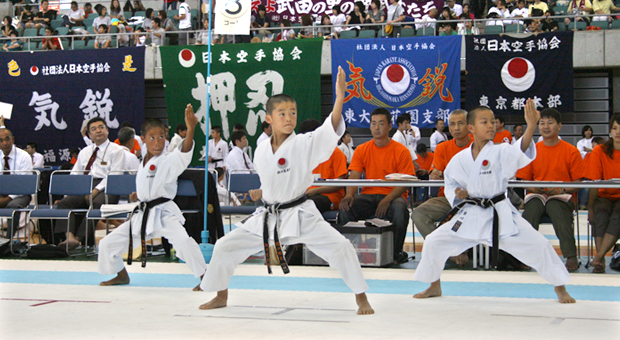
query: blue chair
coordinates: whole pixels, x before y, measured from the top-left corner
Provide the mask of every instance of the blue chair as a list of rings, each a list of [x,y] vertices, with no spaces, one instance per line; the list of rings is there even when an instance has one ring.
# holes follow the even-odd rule
[[[124,173],[115,173],[111,172],[107,177],[105,192],[105,203],[108,204],[108,195],[119,196],[127,196],[136,191],[136,174]],[[109,220],[116,219],[127,219],[130,213],[121,213],[103,218],[100,209],[90,209],[86,215],[87,220],[106,220],[106,236],[109,232]]]
[[[187,179],[179,179],[178,181],[177,192],[176,197],[198,197],[194,184],[191,180]],[[182,213],[200,213],[200,210],[192,209],[181,209]]]
[[[7,232],[9,235],[11,253],[16,255],[13,251],[13,236],[19,227],[20,214],[23,212],[27,213],[37,208],[37,197],[39,178],[40,174],[37,170],[27,171],[10,171],[13,175],[0,175],[0,195],[35,195],[35,207],[15,208],[4,208],[0,209],[0,218],[6,218],[11,220]]]
[[[485,27],[485,33],[483,33],[487,35],[490,34],[499,34],[503,33],[503,26],[501,25],[490,25]]]
[[[29,217],[33,218],[59,220],[65,219],[68,221],[67,226],[67,232],[69,232],[71,224],[74,221],[76,213],[80,213],[87,214],[92,207],[92,187],[93,179],[91,175],[70,175],[71,170],[57,170],[51,173],[49,192],[49,201],[50,205],[46,206],[40,206],[31,212]],[[57,209],[53,204],[53,195],[74,195],[89,196],[89,209]],[[88,253],[88,247],[85,245],[85,253]],[[86,239],[88,239],[88,227],[86,233]],[[67,242],[67,253],[69,253],[68,244]]]
[[[248,173],[247,170],[235,170],[230,173],[228,180],[228,193],[248,193],[250,190],[259,189],[261,184],[260,179],[257,173]],[[227,214],[230,226],[232,223],[232,215],[235,214],[248,215],[254,213],[257,207],[258,202],[252,206],[231,206],[229,205],[220,207],[222,215]],[[230,198],[228,202],[230,205]]]
[[[357,37],[357,31],[353,30],[344,30],[339,33],[339,39],[352,39]]]

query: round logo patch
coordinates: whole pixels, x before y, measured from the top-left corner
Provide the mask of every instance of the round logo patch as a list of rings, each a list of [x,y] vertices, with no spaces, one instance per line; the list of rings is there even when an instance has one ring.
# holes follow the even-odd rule
[[[156,167],[153,163],[149,168],[150,171],[155,171],[156,169]]]
[[[282,169],[286,168],[288,165],[288,161],[284,158],[280,158],[278,161],[278,167]]]
[[[534,83],[536,76],[535,67],[530,61],[524,58],[517,57],[509,60],[504,64],[501,70],[501,80],[508,89],[514,92],[523,92],[529,89]]]
[[[484,160],[482,163],[483,168],[485,169],[489,168],[490,164],[491,163],[487,160]]]
[[[194,52],[188,49],[184,49],[179,52],[179,62],[183,67],[188,68],[193,66],[196,60],[196,58]]]
[[[208,204],[207,209],[208,213],[213,213],[213,211],[214,209],[212,204]]]
[[[30,70],[31,75],[35,76],[38,75],[39,71],[39,68],[36,66],[32,66]]]
[[[378,91],[381,97],[392,102],[402,102],[412,95],[415,89],[418,78],[416,70],[412,63],[408,59],[400,57],[390,57],[379,62],[377,67],[374,72],[373,77]]]

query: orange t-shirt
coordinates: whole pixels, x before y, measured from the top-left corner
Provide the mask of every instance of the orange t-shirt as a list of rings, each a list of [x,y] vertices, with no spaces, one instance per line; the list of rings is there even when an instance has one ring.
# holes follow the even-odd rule
[[[592,151],[586,155],[587,162],[586,165],[586,171],[584,177],[593,180],[608,180],[618,178],[620,178],[620,151],[614,150],[612,160],[605,152],[605,148],[601,145],[597,145]],[[598,190],[598,195],[601,197],[607,198],[614,201],[620,199],[620,189],[602,188]]]
[[[464,149],[469,147],[473,141],[470,133],[470,141],[465,146],[461,147],[456,145],[456,140],[454,139],[444,142],[440,144],[436,147],[434,157],[433,164],[433,168],[443,172],[447,166],[449,162],[456,154]],[[444,187],[439,188],[438,196],[440,197],[445,196],[444,191]]]
[[[558,144],[551,147],[545,146],[543,141],[536,143],[536,158],[528,165],[517,172],[516,177],[524,180],[545,181],[554,181],[571,182],[583,178],[586,170],[585,163],[580,153],[576,147],[564,141],[560,140]]]
[[[427,155],[424,159],[418,153],[418,157],[415,161],[420,167],[420,169],[430,171],[431,168],[433,163],[434,157],[434,153],[429,151],[428,150]]]
[[[415,171],[410,151],[404,145],[392,140],[384,147],[377,147],[372,139],[370,141],[360,145],[357,147],[350,163],[349,170],[364,173],[366,179],[384,179],[387,174],[397,173],[415,175]],[[392,191],[394,187],[363,187],[361,194],[376,194],[387,195]],[[402,196],[406,199],[407,191]]]
[[[313,170],[312,174],[319,174],[321,179],[335,179],[347,175],[347,163],[345,154],[338,148],[336,148],[328,160],[320,164]],[[333,204],[333,210],[338,210],[340,201],[345,195],[345,188],[340,188],[337,192],[325,193],[321,194],[328,197]],[[315,185],[309,188],[316,188]]]
[[[141,150],[140,146],[137,140],[134,139],[134,144],[132,148],[130,150],[131,153],[136,154],[136,153],[137,150]],[[119,145],[120,145],[120,142],[118,138],[113,142],[115,143]]]
[[[504,129],[504,131],[500,132],[496,132],[496,134],[493,140],[494,144],[495,142],[496,144],[505,142],[510,144],[512,141],[512,135],[508,130]]]

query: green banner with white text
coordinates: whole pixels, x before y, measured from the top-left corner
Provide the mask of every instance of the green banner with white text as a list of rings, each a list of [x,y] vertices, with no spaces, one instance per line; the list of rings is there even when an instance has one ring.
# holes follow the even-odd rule
[[[262,132],[261,127],[265,114],[265,105],[269,97],[276,94],[285,93],[295,98],[298,108],[298,124],[303,120],[312,118],[320,120],[321,114],[320,71],[322,44],[323,39],[307,39],[283,42],[213,45],[211,55],[210,122],[206,122],[208,46],[166,46],[160,48],[163,67],[163,76],[169,123],[173,131],[178,123],[184,122],[184,110],[188,103],[192,104],[199,120],[200,127],[196,132],[196,145],[192,165],[204,165],[205,145],[205,134],[209,134],[210,126],[221,126],[223,130],[223,137],[227,142],[235,124],[241,124],[245,126],[250,147],[255,150],[256,140]]]

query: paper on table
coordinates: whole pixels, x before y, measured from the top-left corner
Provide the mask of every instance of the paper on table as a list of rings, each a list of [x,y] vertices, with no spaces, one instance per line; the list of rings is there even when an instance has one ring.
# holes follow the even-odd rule
[[[11,119],[13,104],[6,103],[0,102],[0,116],[1,116],[8,120]]]
[[[374,219],[370,219],[363,221],[351,221],[345,224],[344,227],[355,227],[359,228],[368,227],[388,227],[392,225],[392,223],[388,221],[377,218],[372,218]]]

